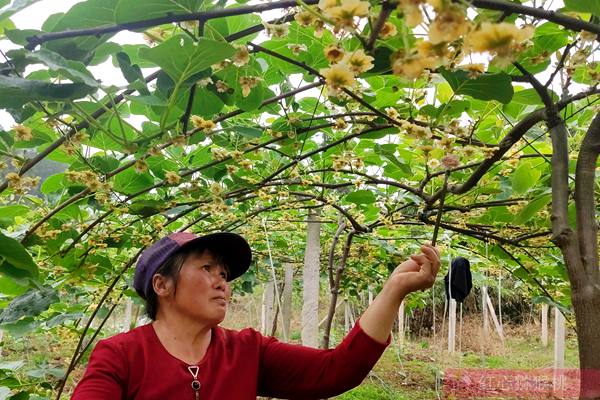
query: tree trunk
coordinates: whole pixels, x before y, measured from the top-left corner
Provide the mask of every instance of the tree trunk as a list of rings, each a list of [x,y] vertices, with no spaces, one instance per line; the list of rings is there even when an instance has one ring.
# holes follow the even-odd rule
[[[573,292],[572,297],[573,307],[575,312],[577,331],[579,356],[581,373],[582,374],[580,399],[584,399],[588,400],[592,399],[596,400],[600,399],[600,288],[588,285],[577,293]]]
[[[580,392],[580,399],[591,400],[600,400],[600,284],[598,258],[596,209],[594,195],[596,161],[600,152],[600,114],[595,117],[583,140],[578,158],[575,179],[575,200],[577,220],[577,232],[573,231],[568,221],[569,186],[568,181],[568,129],[558,114],[549,111],[548,124],[551,134],[553,148],[552,165],[552,215],[553,241],[562,252],[571,285],[571,294],[577,329],[581,375]]]
[[[319,298],[320,243],[320,223],[318,222],[319,212],[310,209],[308,216],[307,225],[307,235],[303,275],[303,284],[302,330],[301,335],[303,345],[313,347],[318,347],[318,328],[319,320],[318,316]]]

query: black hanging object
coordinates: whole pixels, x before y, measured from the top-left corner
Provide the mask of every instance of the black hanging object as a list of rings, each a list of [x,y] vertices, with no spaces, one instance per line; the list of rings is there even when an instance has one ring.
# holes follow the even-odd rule
[[[444,277],[445,290],[447,300],[451,297],[458,302],[462,303],[471,290],[472,288],[472,277],[470,269],[470,264],[469,260],[463,257],[457,257],[451,261],[451,272]],[[451,286],[449,291],[449,275],[451,275]]]

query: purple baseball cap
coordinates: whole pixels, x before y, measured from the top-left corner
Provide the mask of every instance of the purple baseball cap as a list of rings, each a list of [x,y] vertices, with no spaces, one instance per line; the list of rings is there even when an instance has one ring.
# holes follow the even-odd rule
[[[249,268],[252,258],[251,248],[245,239],[240,235],[229,232],[222,232],[214,233],[203,236],[198,236],[189,232],[177,232],[169,235],[156,242],[142,253],[137,262],[133,285],[138,294],[145,299],[152,288],[152,278],[161,265],[171,256],[179,250],[191,248],[198,248],[207,249],[221,256],[229,269],[228,282],[242,275]]]

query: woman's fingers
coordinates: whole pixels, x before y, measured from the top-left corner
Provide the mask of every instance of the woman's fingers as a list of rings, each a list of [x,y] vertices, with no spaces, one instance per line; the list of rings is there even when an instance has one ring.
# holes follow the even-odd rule
[[[420,248],[423,252],[429,259],[432,263],[433,268],[432,269],[435,277],[439,271],[440,267],[440,261],[439,250],[436,248],[430,245],[425,245]]]
[[[423,254],[417,255],[411,255],[411,259],[412,259],[416,262],[418,262],[421,267],[420,273],[421,281],[418,288],[427,288],[432,286],[435,280],[435,276],[433,267],[433,263],[430,261],[428,257]]]
[[[435,280],[435,278],[440,268],[439,250],[430,245],[423,245],[421,248],[422,253],[418,254],[413,254],[409,258],[419,265],[420,269],[421,282],[419,284],[420,288],[427,288],[432,286]]]
[[[417,262],[412,260],[413,259],[410,259],[403,262],[397,266],[394,272],[416,272],[420,271],[420,266]]]

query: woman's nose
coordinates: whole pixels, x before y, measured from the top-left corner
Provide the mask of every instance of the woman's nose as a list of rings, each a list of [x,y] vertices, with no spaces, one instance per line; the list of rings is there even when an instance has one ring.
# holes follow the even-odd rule
[[[226,278],[222,275],[222,272],[218,271],[220,272],[214,273],[213,274],[213,286],[216,288],[222,288],[224,289],[227,282]]]

